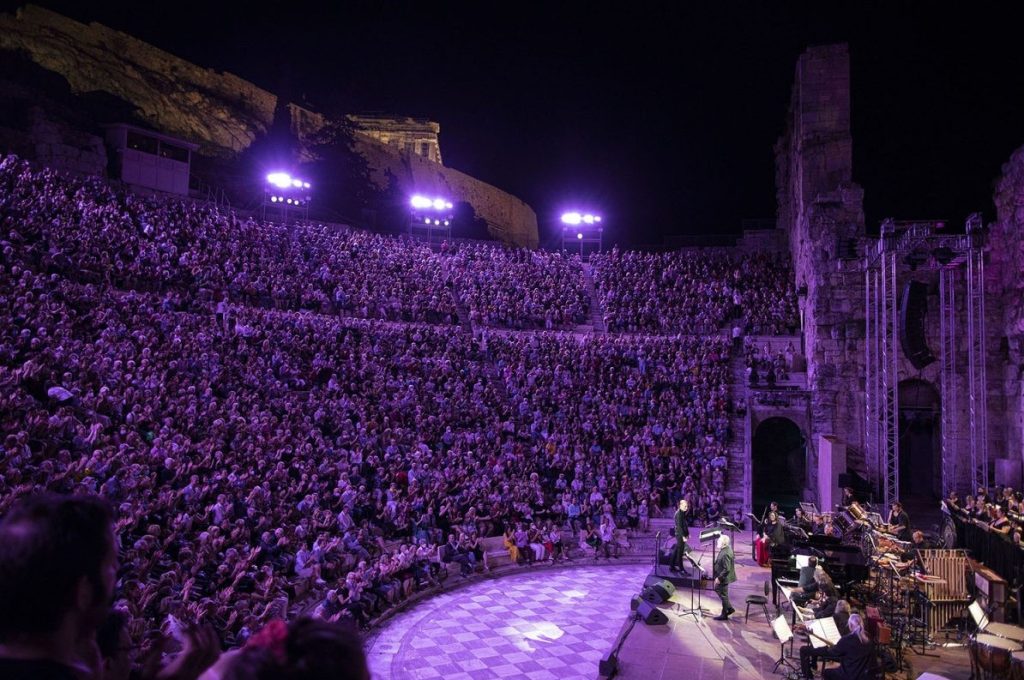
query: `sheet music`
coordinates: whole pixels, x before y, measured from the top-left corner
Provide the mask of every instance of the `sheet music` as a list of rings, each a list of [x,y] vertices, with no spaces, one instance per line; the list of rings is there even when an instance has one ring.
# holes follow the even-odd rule
[[[789,602],[795,612],[797,617],[802,622],[815,618],[811,609],[803,608],[795,604],[792,599],[792,594],[793,588],[787,586],[782,583],[782,579],[777,579],[776,581],[780,590]]]
[[[979,630],[984,630],[989,623],[988,618],[980,604],[976,600],[968,606],[969,612],[976,625]]]
[[[801,607],[794,604],[793,606],[796,613],[797,617],[801,622],[805,622],[814,620],[814,613],[812,609]]]
[[[840,640],[841,636],[836,623],[833,617],[828,617],[809,621],[806,625],[809,631],[815,634],[809,637],[813,648],[821,648],[827,646],[826,640],[832,644],[836,644]]]
[[[791,640],[793,637],[792,631],[784,615],[781,615],[770,622],[776,636],[780,642],[783,645]]]
[[[792,588],[785,585],[782,581],[782,579],[777,579],[777,583],[780,590],[786,598],[788,600],[791,602],[791,598]]]

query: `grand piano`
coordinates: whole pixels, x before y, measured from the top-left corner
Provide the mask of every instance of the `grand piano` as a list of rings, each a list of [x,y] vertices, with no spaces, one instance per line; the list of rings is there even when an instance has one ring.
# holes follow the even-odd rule
[[[816,555],[825,572],[831,577],[841,596],[846,596],[853,585],[860,583],[868,579],[870,574],[870,565],[858,545],[843,544],[840,538],[821,535],[787,535],[788,545],[777,546],[772,550],[771,575],[773,594],[773,602],[778,606],[778,590],[777,579],[796,580],[800,574],[796,566],[796,555]]]

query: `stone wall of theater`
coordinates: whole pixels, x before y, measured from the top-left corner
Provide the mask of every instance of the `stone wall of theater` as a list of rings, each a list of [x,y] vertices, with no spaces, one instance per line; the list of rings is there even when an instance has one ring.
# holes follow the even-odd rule
[[[836,435],[848,444],[849,467],[867,477],[878,490],[884,478],[883,462],[867,447],[865,318],[868,305],[863,269],[863,255],[877,240],[866,233],[863,209],[863,190],[853,182],[849,84],[849,55],[845,44],[810,48],[798,59],[786,129],[776,146],[776,176],[779,226],[788,235],[803,319],[803,344],[808,363],[811,421],[808,445],[808,489],[816,490],[817,442],[819,435]],[[1018,303],[1024,292],[1024,238],[1024,151],[1019,151],[1007,166],[996,197],[1000,218],[992,231],[989,253],[986,364],[989,386],[987,398],[990,458],[1020,458],[1024,417],[1020,373],[1024,351],[1024,315]],[[959,272],[956,311],[958,334],[952,413],[957,428],[950,428],[947,460],[935,460],[936,472],[947,470],[960,490],[966,490],[971,481],[967,360],[966,273]],[[927,344],[938,358],[940,349],[938,273],[900,266],[897,290],[914,278],[928,285]],[[901,384],[922,386],[941,395],[941,365],[938,360],[920,371],[912,366],[897,344],[897,379]],[[851,244],[856,246],[857,259],[843,259]],[[935,430],[935,441],[941,441],[942,432]]]

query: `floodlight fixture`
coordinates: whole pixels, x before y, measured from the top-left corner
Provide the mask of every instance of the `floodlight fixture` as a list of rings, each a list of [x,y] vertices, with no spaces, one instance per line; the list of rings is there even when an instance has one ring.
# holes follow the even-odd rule
[[[570,212],[562,214],[561,221],[566,224],[573,225],[577,225],[581,223],[582,217],[580,213],[576,212]]]

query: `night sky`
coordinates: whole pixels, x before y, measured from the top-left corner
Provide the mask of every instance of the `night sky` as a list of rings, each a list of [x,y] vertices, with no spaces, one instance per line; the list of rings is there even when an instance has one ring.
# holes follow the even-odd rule
[[[1011,152],[1024,143],[1024,51],[1010,10],[973,2],[969,14],[924,3],[730,3],[711,11],[686,2],[657,8],[640,3],[597,4],[449,3],[279,3],[271,10],[228,10],[215,4],[42,2],[38,3],[82,21],[94,20],[134,35],[195,63],[235,73],[275,92],[289,79],[294,99],[323,112],[395,112],[438,120],[445,163],[520,196],[536,209],[544,233],[564,208],[580,206],[602,211],[614,242],[634,245],[659,242],[664,235],[736,232],[742,219],[775,216],[773,144],[782,131],[796,59],[807,45],[849,41],[852,58],[855,179],[865,187],[869,227],[884,218],[943,218],[958,223],[975,209],[993,219],[992,184]]]

